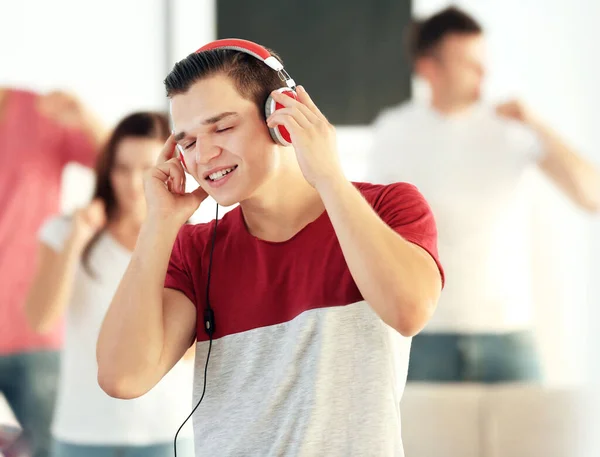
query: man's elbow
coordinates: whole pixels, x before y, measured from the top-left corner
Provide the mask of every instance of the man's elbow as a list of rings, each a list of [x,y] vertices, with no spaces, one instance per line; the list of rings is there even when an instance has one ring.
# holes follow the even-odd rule
[[[145,388],[138,383],[131,382],[124,377],[115,375],[108,370],[99,369],[97,378],[99,386],[105,393],[111,397],[119,399],[132,399],[140,397],[149,391],[149,388]]]
[[[389,297],[394,304],[392,316],[392,325],[403,337],[413,337],[424,328],[433,315],[440,297],[443,286],[443,277],[438,266],[432,257],[422,249],[418,249],[422,261],[420,268],[415,265],[415,273],[410,280],[401,283],[397,282],[397,286]]]
[[[575,205],[579,208],[589,213],[595,214],[600,212],[600,176],[590,179],[558,176],[550,174],[551,177],[565,196]]]
[[[433,296],[429,296],[413,298],[410,302],[406,300],[402,300],[396,308],[397,312],[395,318],[393,327],[404,337],[412,337],[419,333],[424,328],[431,318],[437,305],[439,294]]]

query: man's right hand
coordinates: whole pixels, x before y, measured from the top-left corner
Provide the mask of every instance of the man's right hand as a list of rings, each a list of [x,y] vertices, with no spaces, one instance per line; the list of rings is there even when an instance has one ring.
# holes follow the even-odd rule
[[[157,165],[146,174],[144,183],[146,199],[148,207],[148,219],[162,224],[166,223],[175,225],[179,228],[184,225],[197,209],[203,200],[209,195],[200,187],[190,193],[185,193],[186,177],[182,163],[175,155],[176,144],[172,134],[167,141],[157,161]]]

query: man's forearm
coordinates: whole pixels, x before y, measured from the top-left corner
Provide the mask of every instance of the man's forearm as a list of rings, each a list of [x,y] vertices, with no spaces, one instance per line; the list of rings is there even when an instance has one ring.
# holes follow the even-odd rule
[[[430,317],[437,302],[441,288],[441,279],[434,261],[423,249],[405,240],[382,221],[373,209],[351,182],[341,176],[324,182],[318,189],[332,223],[350,271],[362,295],[382,320],[404,335],[412,335],[421,329]]]
[[[600,173],[597,167],[580,155],[566,144],[554,131],[544,124],[538,121],[532,121],[529,125],[536,131],[544,146],[546,153],[539,165],[545,172],[563,191],[572,201],[588,211],[596,212],[600,210]]]
[[[114,380],[122,380],[126,384],[128,379],[146,379],[159,367],[164,341],[164,328],[162,300],[166,273],[170,255],[177,233],[173,230],[160,230],[150,224],[144,224],[142,228],[130,263],[121,281],[104,320],[98,340],[97,355],[100,378],[109,379],[112,384],[119,384]]]

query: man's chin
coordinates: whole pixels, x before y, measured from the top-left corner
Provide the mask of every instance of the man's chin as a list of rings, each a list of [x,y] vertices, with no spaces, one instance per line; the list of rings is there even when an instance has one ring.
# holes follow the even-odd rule
[[[228,207],[240,203],[241,199],[237,196],[233,195],[225,195],[213,194],[209,193],[209,196],[213,198],[217,203],[219,206],[224,207]]]
[[[237,185],[224,186],[220,188],[216,189],[207,188],[207,186],[203,186],[211,198],[213,198],[221,207],[229,207],[257,197],[257,190],[251,186],[238,183],[234,183]]]

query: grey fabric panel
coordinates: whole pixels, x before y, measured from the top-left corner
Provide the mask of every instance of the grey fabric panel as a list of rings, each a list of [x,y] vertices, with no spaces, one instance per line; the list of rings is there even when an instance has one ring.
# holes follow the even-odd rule
[[[399,403],[405,383],[411,339],[404,338],[381,321],[366,302],[359,302],[351,305],[307,311],[289,322],[232,335],[214,341],[208,371],[206,396],[194,416],[196,456],[282,456],[403,457],[401,438]],[[197,343],[194,405],[198,400],[202,391],[206,354],[209,343]]]

